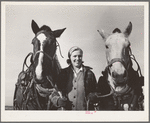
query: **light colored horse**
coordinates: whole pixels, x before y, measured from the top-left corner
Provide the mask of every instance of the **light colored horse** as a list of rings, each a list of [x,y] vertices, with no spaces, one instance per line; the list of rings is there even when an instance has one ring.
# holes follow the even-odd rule
[[[131,35],[132,27],[132,23],[130,22],[129,24],[123,33],[122,33],[120,29],[117,28],[113,30],[112,34],[108,35],[102,30],[98,30],[100,34],[105,42],[106,52],[107,66],[105,70],[105,76],[106,78],[104,83],[99,80],[98,84],[101,94],[105,94],[102,96],[98,96],[103,99],[103,108],[105,111],[105,107],[108,110],[130,110],[128,109],[134,110],[138,110],[139,108],[138,101],[140,96],[143,96],[141,87],[140,83],[140,78],[138,74],[140,70],[140,74],[141,73],[140,68],[134,56],[131,51],[129,39],[128,40],[130,33]],[[137,63],[138,67],[138,71],[134,71],[132,67],[132,62],[131,58],[132,59]],[[125,95],[133,95],[129,98],[126,98],[124,101]],[[110,108],[108,108],[111,101],[112,101]],[[107,99],[104,97],[108,97],[110,96],[113,98],[107,98]],[[102,93],[105,91],[107,93]],[[114,107],[114,103],[116,103],[115,105]]]
[[[132,26],[131,21],[126,29],[123,33],[117,28],[113,31],[112,35],[111,35],[107,37],[102,30],[100,33],[105,42],[106,50],[106,57],[108,65],[108,68],[109,72],[108,77],[110,84],[116,91],[120,91],[124,88],[124,84],[128,77],[128,73],[127,71],[131,65],[130,54],[130,43],[128,38],[132,30]],[[117,85],[119,86],[116,86]]]

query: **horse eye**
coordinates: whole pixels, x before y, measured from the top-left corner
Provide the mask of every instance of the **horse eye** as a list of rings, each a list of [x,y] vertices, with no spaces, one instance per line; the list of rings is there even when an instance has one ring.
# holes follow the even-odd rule
[[[126,48],[130,48],[130,44],[128,44]]]
[[[35,42],[35,39],[33,39],[31,43],[32,44],[36,43]]]
[[[108,49],[108,45],[105,45],[106,49]]]
[[[129,43],[128,47],[132,46],[130,45]]]

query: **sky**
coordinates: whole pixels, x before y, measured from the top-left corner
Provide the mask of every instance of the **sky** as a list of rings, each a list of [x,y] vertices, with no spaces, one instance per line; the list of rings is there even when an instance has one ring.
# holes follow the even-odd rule
[[[128,25],[131,20],[133,27],[131,34],[129,38],[131,45],[132,52],[135,56],[141,68],[143,75],[144,73],[144,6],[135,4],[116,5],[114,4],[110,5],[92,4],[78,4],[66,5],[56,3],[52,5],[46,4],[47,5],[42,4],[38,5],[39,4],[32,5],[20,3],[21,4],[9,4],[5,6],[5,17],[1,19],[5,19],[5,39],[1,42],[5,44],[5,59],[3,59],[5,63],[5,105],[12,105],[15,87],[15,83],[17,82],[17,78],[19,73],[22,69],[23,62],[28,53],[33,51],[33,47],[31,42],[34,37],[31,27],[31,21],[34,20],[40,27],[44,25],[48,26],[53,30],[61,29],[66,28],[61,37],[56,39],[60,45],[62,54],[65,58],[60,57],[59,48],[57,51],[58,58],[63,69],[68,66],[66,62],[68,51],[72,46],[79,46],[84,51],[83,57],[84,65],[92,67],[97,80],[101,76],[101,72],[105,69],[106,65],[105,51],[105,47],[104,42],[97,30],[103,29],[107,33],[111,33],[116,27],[123,31]]]

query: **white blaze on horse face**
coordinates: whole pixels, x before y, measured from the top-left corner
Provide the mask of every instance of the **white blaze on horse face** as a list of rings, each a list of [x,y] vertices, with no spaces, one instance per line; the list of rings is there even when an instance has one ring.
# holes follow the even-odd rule
[[[39,80],[43,79],[42,78],[42,74],[43,70],[42,66],[44,54],[42,53],[40,53],[39,56],[38,60],[38,64],[35,71],[36,75],[36,78]],[[40,42],[40,51],[43,51],[43,46],[42,48],[43,44],[43,43],[46,39],[46,38],[45,34],[41,33],[41,34],[37,36],[37,38]]]
[[[125,38],[122,34],[118,33],[114,34],[107,39],[106,44],[108,47],[106,51],[107,56],[106,54],[106,56],[109,63],[112,59],[118,58],[123,59],[121,58],[125,59],[124,56],[124,51],[123,53],[124,49],[126,43]],[[120,62],[116,62],[114,63],[113,63],[110,70],[111,70],[111,74],[115,76],[112,77],[119,79],[118,80],[120,79],[121,81],[125,72],[125,69],[122,63]]]

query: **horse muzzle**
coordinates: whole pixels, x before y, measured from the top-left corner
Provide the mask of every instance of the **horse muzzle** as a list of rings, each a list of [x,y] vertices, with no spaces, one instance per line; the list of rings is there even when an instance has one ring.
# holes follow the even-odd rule
[[[112,59],[111,62],[110,61],[107,67],[107,69],[112,78],[116,84],[121,84],[126,83],[126,82],[128,78],[128,72],[127,71],[125,62],[121,59],[119,58],[114,58],[116,59]]]

